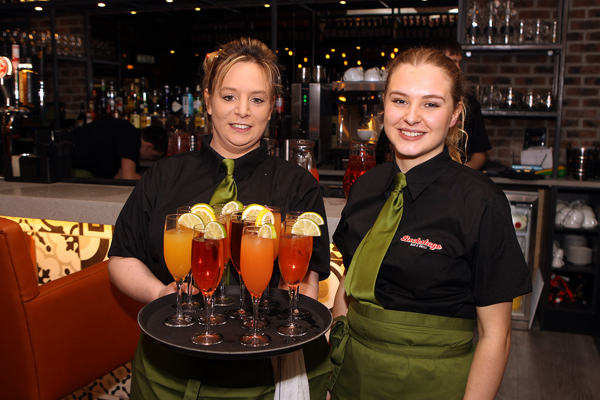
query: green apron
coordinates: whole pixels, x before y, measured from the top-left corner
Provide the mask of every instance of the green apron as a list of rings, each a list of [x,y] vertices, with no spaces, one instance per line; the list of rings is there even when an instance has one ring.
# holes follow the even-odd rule
[[[212,399],[242,399],[273,400],[275,391],[272,365],[270,359],[231,361],[205,359],[187,356],[167,348],[142,333],[140,337],[132,365],[131,400]],[[324,336],[307,345],[304,349],[304,354],[311,399],[325,399],[327,382],[331,371],[331,365],[329,361],[329,348]]]
[[[383,309],[375,295],[375,285],[381,263],[357,262],[348,271],[345,281],[345,288],[350,301],[348,315],[336,318],[330,335],[331,357],[334,367],[328,386],[334,400],[370,399],[417,400],[463,400],[469,372],[475,350],[473,342],[474,320]]]
[[[435,316],[424,314],[377,309],[352,300],[347,317],[338,317],[334,322],[330,338],[334,368],[329,384],[333,399],[362,399],[459,400],[463,398],[469,371],[475,348],[473,341],[474,320]]]

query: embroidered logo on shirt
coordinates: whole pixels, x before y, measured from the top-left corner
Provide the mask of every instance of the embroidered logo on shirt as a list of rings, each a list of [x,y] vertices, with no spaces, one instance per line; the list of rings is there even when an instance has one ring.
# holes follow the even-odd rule
[[[412,238],[408,235],[404,235],[400,240],[403,242],[410,243],[410,245],[414,247],[418,247],[424,249],[436,250],[440,250],[442,249],[442,245],[430,242],[428,238],[424,240],[420,238]]]

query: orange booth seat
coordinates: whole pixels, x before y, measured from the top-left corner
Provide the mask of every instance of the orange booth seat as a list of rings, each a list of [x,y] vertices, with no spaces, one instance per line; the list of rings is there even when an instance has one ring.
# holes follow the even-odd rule
[[[0,398],[25,400],[36,399],[58,400],[64,397],[132,360],[140,331],[137,321],[137,313],[143,305],[133,300],[119,291],[109,280],[106,261],[39,286],[36,268],[32,261],[22,230],[18,224],[0,217]]]

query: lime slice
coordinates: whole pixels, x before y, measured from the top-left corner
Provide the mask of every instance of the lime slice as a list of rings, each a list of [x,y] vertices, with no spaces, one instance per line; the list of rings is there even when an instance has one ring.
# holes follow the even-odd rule
[[[309,236],[321,236],[321,230],[316,222],[310,219],[298,219],[292,227],[292,234],[298,235]]]
[[[246,219],[249,217],[252,219],[256,219],[257,216],[259,212],[266,208],[265,207],[261,205],[253,203],[245,207],[242,214],[242,219]]]
[[[309,219],[313,221],[319,225],[324,225],[325,223],[324,219],[318,213],[312,212],[304,212],[297,218],[300,219]]]
[[[273,224],[267,222],[261,226],[258,232],[259,237],[263,238],[272,239],[277,239],[277,234],[275,228]]]
[[[229,202],[224,205],[222,210],[222,214],[228,214],[232,213],[236,211],[239,211],[243,209],[243,204],[239,201],[235,200]]]
[[[269,209],[265,208],[259,212],[256,218],[256,222],[255,224],[256,226],[260,226],[266,223],[269,223],[274,224],[275,222],[275,217],[274,215]]]
[[[227,237],[226,229],[222,224],[216,221],[212,221],[205,225],[204,238],[209,239],[223,239]]]
[[[185,213],[180,216],[178,220],[178,225],[180,225],[190,229],[193,229],[194,226],[200,224],[204,225],[204,222],[201,217],[193,213]]]
[[[205,224],[206,223],[217,220],[216,219],[216,218],[213,208],[209,205],[205,203],[200,203],[193,205],[191,208],[191,212],[201,217]]]

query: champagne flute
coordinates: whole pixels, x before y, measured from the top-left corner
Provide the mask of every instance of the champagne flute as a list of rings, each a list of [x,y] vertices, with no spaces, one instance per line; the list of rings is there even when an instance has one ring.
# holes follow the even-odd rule
[[[217,204],[212,206],[217,218],[222,215],[225,217],[226,221],[224,225],[227,231],[227,236],[225,244],[225,264],[223,276],[215,296],[215,300],[212,306],[227,306],[235,304],[235,299],[226,295],[225,290],[225,285],[230,269],[230,246],[231,216],[231,212],[224,213],[223,208],[225,204]]]
[[[262,234],[269,225],[264,225],[260,227],[248,225],[243,227],[243,231],[240,249],[240,269],[246,286],[251,294],[253,306],[253,320],[258,322],[259,306],[259,301],[262,293],[267,286],[271,278],[273,270],[273,245],[274,240],[270,228],[268,235]],[[270,337],[264,333],[258,331],[258,323],[254,322],[253,332],[249,334],[243,335],[240,339],[240,344],[251,347],[261,347],[270,344]]]
[[[313,237],[291,233],[295,221],[284,221],[283,228],[283,233],[280,239],[279,267],[283,278],[289,288],[289,299],[290,311],[287,325],[282,325],[277,328],[278,333],[284,336],[295,337],[305,335],[308,329],[294,322],[295,312],[297,308],[297,294],[299,285],[306,275],[312,253]]]
[[[296,319],[301,319],[310,318],[312,315],[309,310],[302,308],[295,307],[294,311]],[[286,214],[285,221],[283,222],[292,221],[296,221],[305,211],[288,211]],[[295,301],[298,302],[298,290],[295,294],[296,298]],[[280,314],[283,315],[283,313]]]
[[[211,294],[210,311],[208,315],[210,316],[210,325],[214,326],[218,325],[222,325],[226,323],[226,318],[224,314],[215,314],[215,290]],[[222,260],[224,264],[220,267],[223,271],[220,282],[222,281],[222,276],[224,273],[225,265],[225,261],[228,256],[227,239],[228,234],[226,226],[227,222],[227,218],[223,215],[219,215],[216,219],[223,227],[227,236],[223,240],[223,244],[220,249],[223,254]],[[199,323],[206,324],[206,317],[199,317]],[[207,303],[205,300],[205,307]]]
[[[274,226],[277,234],[277,238],[274,242],[274,252],[273,259],[276,260],[279,253],[279,240],[281,228],[281,212],[279,207],[273,206],[266,206],[273,214],[275,218],[274,222]],[[267,286],[261,298],[259,305],[261,310],[267,311],[279,306],[279,302],[275,300],[270,298],[269,293],[269,286]]]
[[[187,281],[188,283],[186,296],[186,300],[183,304],[183,308],[184,312],[194,312],[197,310],[201,309],[201,304],[197,301],[193,300],[192,290],[193,282],[193,275],[191,269],[187,276]],[[191,212],[191,206],[181,206],[177,208],[177,214],[182,214]]]
[[[209,239],[204,236],[204,224],[195,225],[193,232],[192,253],[191,257],[192,263],[192,272],[204,299],[205,316],[204,321],[210,321],[211,317],[211,313],[212,297],[219,283],[223,273],[224,259],[224,238],[218,239]],[[211,331],[211,323],[204,323],[206,330],[202,333],[195,333],[192,337],[192,342],[201,345],[214,345],[223,342],[223,336],[219,333]]]
[[[184,226],[179,223],[179,217],[183,214],[171,214],[166,216],[165,220],[163,249],[165,262],[176,283],[177,289],[176,315],[166,318],[164,322],[166,326],[177,327],[183,327],[192,325],[195,321],[192,317],[183,313],[182,304],[182,283],[185,277],[191,269],[191,253],[193,230]]]
[[[242,217],[242,211],[238,211],[231,214],[230,221],[231,226],[230,233],[230,256],[231,262],[239,276],[240,296],[240,305],[238,309],[234,310],[229,310],[225,313],[231,318],[238,319],[248,318],[250,313],[246,310],[245,301],[245,287],[240,268],[240,253],[243,228],[245,223]]]

